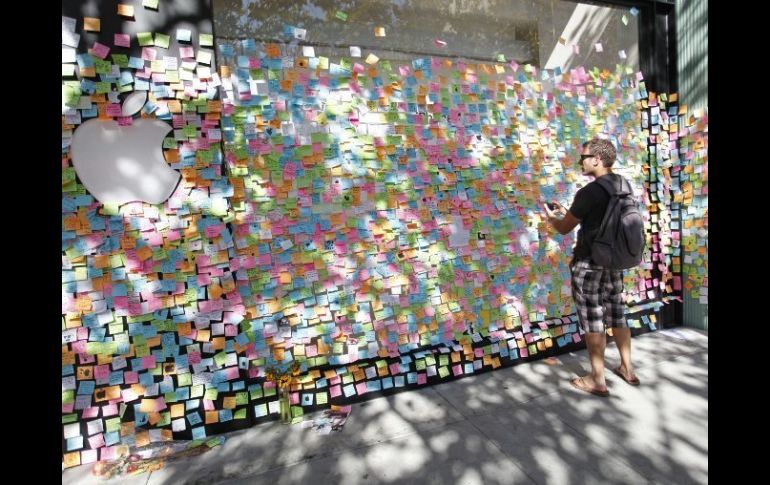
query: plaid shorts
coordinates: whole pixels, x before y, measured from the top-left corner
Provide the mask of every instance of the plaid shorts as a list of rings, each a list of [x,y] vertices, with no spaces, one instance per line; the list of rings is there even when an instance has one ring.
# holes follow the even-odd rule
[[[593,264],[588,260],[573,261],[570,267],[572,274],[571,282],[573,295],[580,323],[585,332],[604,332],[607,327],[624,328],[628,326],[624,314],[623,289],[623,279],[622,270],[610,270]]]

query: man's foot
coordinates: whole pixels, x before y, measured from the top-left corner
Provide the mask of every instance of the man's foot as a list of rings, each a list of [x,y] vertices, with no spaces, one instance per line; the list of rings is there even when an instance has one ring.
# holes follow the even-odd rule
[[[595,386],[591,378],[589,377],[576,377],[570,381],[571,385],[579,390],[603,397],[608,397],[610,394],[606,387],[601,387]]]
[[[640,381],[636,375],[632,371],[632,373],[627,372],[625,368],[621,365],[620,367],[613,369],[613,373],[614,373],[620,377],[630,385],[633,386],[640,386]]]

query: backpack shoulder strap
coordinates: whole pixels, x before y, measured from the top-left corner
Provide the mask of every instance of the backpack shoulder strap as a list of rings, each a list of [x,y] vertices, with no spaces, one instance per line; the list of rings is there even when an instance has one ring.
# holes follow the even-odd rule
[[[633,195],[633,191],[628,181],[620,175],[617,176],[618,183],[608,177],[601,177],[596,179],[596,182],[607,192],[610,197],[616,196]]]

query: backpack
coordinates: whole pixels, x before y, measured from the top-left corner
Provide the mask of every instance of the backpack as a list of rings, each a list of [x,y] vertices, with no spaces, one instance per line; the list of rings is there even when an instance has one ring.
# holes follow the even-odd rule
[[[599,185],[611,196],[601,224],[591,247],[591,257],[595,265],[610,269],[619,270],[635,267],[641,262],[646,241],[644,230],[644,222],[630,183],[622,177],[618,176],[619,183],[614,182],[610,177],[604,177],[596,179]]]

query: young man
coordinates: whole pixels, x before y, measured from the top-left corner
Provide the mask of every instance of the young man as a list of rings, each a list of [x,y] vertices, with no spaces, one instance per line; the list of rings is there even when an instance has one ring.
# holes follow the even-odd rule
[[[561,234],[567,234],[580,224],[578,235],[570,267],[572,274],[572,291],[580,323],[585,332],[591,367],[590,375],[575,378],[570,383],[580,390],[604,397],[609,396],[604,377],[604,356],[606,344],[605,327],[610,326],[620,354],[621,365],[612,371],[633,386],[639,385],[639,379],[635,376],[631,363],[631,335],[624,316],[622,270],[611,270],[595,265],[591,259],[591,246],[601,223],[611,196],[595,181],[601,177],[621,177],[610,170],[616,158],[616,150],[608,140],[594,138],[584,144],[580,160],[583,175],[594,177],[593,181],[578,191],[568,211],[556,201],[553,211],[548,205],[544,206],[548,222]]]

